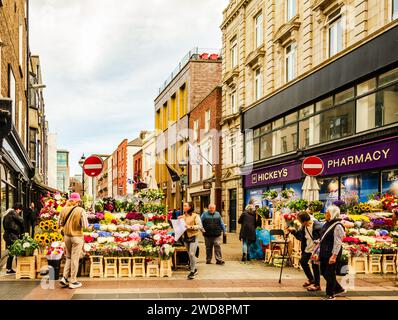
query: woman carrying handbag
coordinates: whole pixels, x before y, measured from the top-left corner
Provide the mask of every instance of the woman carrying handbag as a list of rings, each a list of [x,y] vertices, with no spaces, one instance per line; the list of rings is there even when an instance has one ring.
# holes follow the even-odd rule
[[[193,280],[198,273],[197,267],[196,269],[197,251],[199,242],[198,238],[201,230],[203,230],[201,220],[199,215],[194,212],[194,207],[193,203],[189,202],[184,204],[183,208],[184,214],[177,218],[185,220],[186,230],[182,238],[182,239],[187,250],[189,256],[190,268],[190,272],[187,279]]]

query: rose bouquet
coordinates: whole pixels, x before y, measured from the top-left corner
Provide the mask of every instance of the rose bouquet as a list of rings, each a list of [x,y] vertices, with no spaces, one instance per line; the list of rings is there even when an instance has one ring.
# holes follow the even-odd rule
[[[64,253],[64,249],[60,242],[53,242],[50,246],[45,249],[44,253],[46,256],[47,260],[60,260],[62,257]]]

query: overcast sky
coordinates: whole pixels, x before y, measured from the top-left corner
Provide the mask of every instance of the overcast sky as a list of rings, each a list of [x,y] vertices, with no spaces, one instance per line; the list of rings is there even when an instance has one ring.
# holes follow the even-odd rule
[[[58,148],[70,150],[71,176],[81,171],[77,163],[82,154],[102,153],[110,154],[124,138],[131,140],[137,137],[141,130],[154,130],[153,101],[161,84],[170,74],[184,55],[193,47],[212,48],[221,48],[221,32],[219,28],[222,21],[222,12],[230,0],[115,0],[32,0],[30,4],[30,42],[32,54],[40,55],[43,78],[46,85],[45,93],[46,113],[51,132],[58,133]]]

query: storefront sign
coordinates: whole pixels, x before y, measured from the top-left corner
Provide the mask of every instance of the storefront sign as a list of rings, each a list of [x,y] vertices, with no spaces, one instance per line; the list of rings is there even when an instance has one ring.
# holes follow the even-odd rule
[[[246,188],[251,187],[261,186],[282,183],[290,181],[300,180],[302,177],[301,168],[301,164],[297,162],[298,163],[293,163],[284,165],[274,166],[255,170],[250,174],[246,175],[244,180],[244,184]]]
[[[324,162],[325,168],[322,176],[339,174],[349,172],[368,170],[398,165],[398,139],[392,139],[376,143],[360,146],[353,147],[339,152],[339,151],[319,156]]]

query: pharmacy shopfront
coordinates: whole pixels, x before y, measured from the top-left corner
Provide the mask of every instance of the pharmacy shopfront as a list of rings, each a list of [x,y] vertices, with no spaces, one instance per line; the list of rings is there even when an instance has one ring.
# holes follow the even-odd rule
[[[320,188],[320,198],[327,206],[339,199],[359,196],[359,201],[366,201],[368,196],[378,192],[398,195],[398,137],[391,137],[350,147],[328,151],[321,154],[314,154],[322,159],[324,163],[324,172],[317,177]],[[256,205],[262,206],[268,203],[262,197],[263,192],[270,189],[282,190],[288,188],[294,188],[297,197],[301,196],[304,177],[301,168],[302,159],[273,166],[255,169],[243,178],[246,205],[252,199]]]

